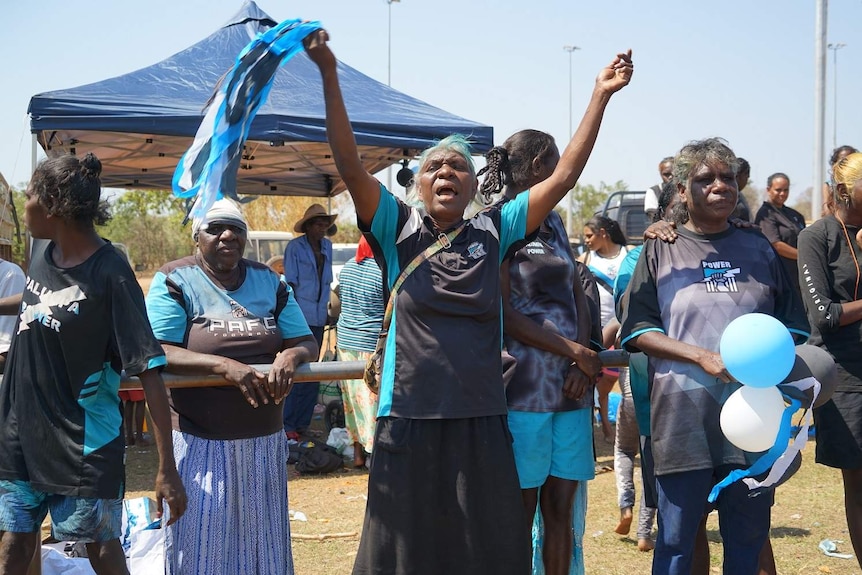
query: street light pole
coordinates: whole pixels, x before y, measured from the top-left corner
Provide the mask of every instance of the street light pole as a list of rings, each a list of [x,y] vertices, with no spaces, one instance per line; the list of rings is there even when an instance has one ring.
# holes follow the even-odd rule
[[[829,43],[827,46],[828,49],[833,51],[833,95],[834,99],[833,108],[833,149],[837,148],[837,129],[838,107],[838,83],[837,52],[846,46],[846,44],[840,42],[835,44]]]
[[[812,197],[818,197],[817,190],[823,190],[824,174],[824,167],[826,163],[825,144],[825,114],[826,82],[827,30],[828,0],[815,0],[815,80],[814,89],[815,126],[813,146],[814,170],[814,185]],[[821,206],[825,205],[826,199],[825,191],[821,191],[820,202],[812,201],[811,210],[811,221],[818,219],[821,214]]]
[[[391,87],[391,57],[392,35],[392,9],[391,7],[393,3],[400,3],[400,0],[386,0],[388,7],[388,45],[387,50],[388,54],[387,71],[387,86]],[[392,168],[390,165],[387,169],[387,187],[392,193]]]
[[[391,36],[392,28],[392,14],[391,7],[393,3],[400,3],[400,0],[386,0],[388,7],[388,55],[387,78],[387,86],[391,86],[391,54],[392,34]]]
[[[568,110],[568,133],[567,138],[570,140],[573,134],[572,119],[572,53],[580,48],[573,45],[563,45],[564,51],[568,52],[569,58],[569,87]],[[567,194],[567,210],[566,227],[568,235],[571,237],[573,236],[572,224],[573,206],[573,194],[571,189]]]

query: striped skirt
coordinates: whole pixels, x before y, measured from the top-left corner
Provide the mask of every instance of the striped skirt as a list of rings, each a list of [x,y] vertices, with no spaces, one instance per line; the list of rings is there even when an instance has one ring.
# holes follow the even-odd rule
[[[188,507],[183,517],[168,529],[166,541],[166,573],[176,575],[294,574],[290,542],[287,490],[286,439],[282,432],[255,438],[236,440],[208,440],[174,430],[173,445],[178,471],[187,492]]]

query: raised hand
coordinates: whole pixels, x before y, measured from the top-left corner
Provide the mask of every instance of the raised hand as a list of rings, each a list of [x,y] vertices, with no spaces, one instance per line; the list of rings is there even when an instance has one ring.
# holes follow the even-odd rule
[[[311,60],[321,68],[329,66],[335,66],[336,60],[327,43],[329,39],[328,33],[324,29],[320,29],[313,32],[304,38],[303,43],[306,52]]]
[[[633,72],[632,50],[630,49],[625,53],[619,53],[610,64],[601,70],[596,80],[596,87],[610,93],[614,93],[620,90],[630,82]]]

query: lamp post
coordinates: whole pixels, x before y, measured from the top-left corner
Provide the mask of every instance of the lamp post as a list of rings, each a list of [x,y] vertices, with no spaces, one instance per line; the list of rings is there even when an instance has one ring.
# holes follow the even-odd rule
[[[400,3],[400,0],[386,0],[388,7],[388,55],[387,78],[387,86],[391,86],[391,51],[392,37],[391,33],[392,29],[392,14],[391,7],[393,3]]]
[[[569,87],[568,110],[568,129],[567,142],[572,136],[572,55],[574,51],[581,49],[577,46],[571,45],[564,45],[563,50],[569,53]],[[573,194],[571,189],[567,194],[567,213],[566,226],[567,232],[571,237],[573,233],[572,226],[573,200]]]
[[[839,42],[834,44],[830,43],[826,47],[833,52],[833,95],[834,99],[833,108],[833,149],[837,147],[837,128],[838,106],[838,80],[837,55],[838,51],[847,45]]]
[[[391,35],[392,27],[392,9],[391,7],[393,3],[400,3],[400,0],[386,0],[388,7],[388,45],[387,50],[388,54],[387,71],[387,86],[391,86],[391,59],[392,33]],[[390,165],[387,169],[387,186],[390,191],[392,191],[392,168]]]

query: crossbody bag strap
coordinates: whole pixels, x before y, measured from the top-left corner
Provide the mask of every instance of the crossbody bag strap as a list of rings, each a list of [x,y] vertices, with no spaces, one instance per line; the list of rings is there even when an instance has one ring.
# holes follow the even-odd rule
[[[466,222],[447,234],[440,233],[436,241],[418,255],[404,268],[392,287],[390,296],[387,303],[382,327],[382,331],[386,332],[390,326],[393,312],[395,296],[406,279],[417,267],[430,257],[443,249],[450,247],[453,241],[467,225]]]

